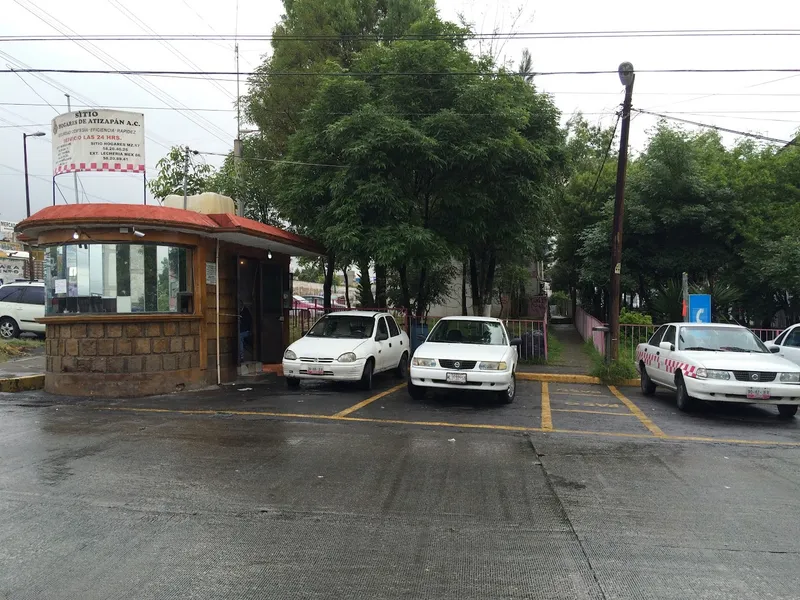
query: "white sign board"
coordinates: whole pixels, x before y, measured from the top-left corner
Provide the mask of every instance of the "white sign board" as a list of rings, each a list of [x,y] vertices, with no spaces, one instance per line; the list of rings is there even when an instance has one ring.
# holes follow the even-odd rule
[[[101,109],[65,113],[54,118],[52,122],[53,146],[53,167],[55,175],[78,171],[105,171],[145,173],[144,138],[144,115],[140,113]]]
[[[216,285],[217,281],[217,272],[216,263],[210,262],[206,262],[206,284],[211,285]]]
[[[9,241],[14,241],[14,228],[16,224],[15,222],[5,221],[0,221],[0,240]]]

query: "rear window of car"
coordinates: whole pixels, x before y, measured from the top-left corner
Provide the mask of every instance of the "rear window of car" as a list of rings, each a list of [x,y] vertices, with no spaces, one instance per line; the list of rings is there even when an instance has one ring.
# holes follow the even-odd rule
[[[649,345],[658,346],[666,330],[667,326],[660,326],[653,335],[648,342]]]
[[[26,304],[45,305],[45,295],[43,286],[27,286],[23,292],[21,302]]]
[[[393,337],[400,335],[399,329],[393,317],[391,316],[387,316],[386,319],[389,328],[390,336]]]

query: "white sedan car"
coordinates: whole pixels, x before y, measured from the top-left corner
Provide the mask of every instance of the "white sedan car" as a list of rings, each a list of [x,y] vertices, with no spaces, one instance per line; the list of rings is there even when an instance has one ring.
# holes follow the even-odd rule
[[[423,398],[427,389],[473,390],[494,392],[505,403],[512,403],[516,394],[515,374],[518,358],[517,348],[519,340],[511,340],[501,320],[494,318],[460,316],[443,318],[434,327],[423,344],[417,348],[412,359],[408,387],[410,395],[417,400]]]
[[[675,390],[678,408],[683,411],[691,410],[696,400],[766,404],[776,404],[781,416],[789,418],[795,415],[800,404],[800,367],[770,351],[756,335],[746,328],[736,325],[689,323],[680,322],[662,325],[648,341],[637,346],[637,367],[640,373],[642,393],[650,395],[660,386]]]
[[[303,379],[342,381],[359,381],[364,389],[372,389],[373,374],[393,369],[398,376],[404,379],[407,375],[410,349],[408,335],[398,327],[393,317],[386,313],[370,311],[345,311],[328,314],[320,318],[304,336],[286,349],[282,362],[283,372],[289,388],[297,388]]]

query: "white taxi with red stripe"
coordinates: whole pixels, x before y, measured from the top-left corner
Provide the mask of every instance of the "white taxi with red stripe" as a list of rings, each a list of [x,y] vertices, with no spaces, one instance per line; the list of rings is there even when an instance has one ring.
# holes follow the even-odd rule
[[[800,367],[770,351],[754,333],[742,326],[734,325],[679,322],[660,326],[650,339],[637,347],[637,365],[641,378],[642,391],[649,396],[659,385],[675,391],[679,410],[689,411],[697,400],[770,404],[777,405],[780,416],[794,417],[800,405]]]

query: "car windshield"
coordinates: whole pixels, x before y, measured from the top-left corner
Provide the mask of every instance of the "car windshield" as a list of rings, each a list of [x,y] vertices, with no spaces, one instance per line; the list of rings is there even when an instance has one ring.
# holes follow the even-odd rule
[[[678,350],[699,351],[743,352],[758,353],[768,353],[767,349],[758,337],[749,330],[743,327],[683,327],[680,332]]]
[[[456,343],[486,345],[504,345],[508,344],[502,325],[498,322],[490,321],[462,320],[448,320],[440,320],[428,336],[427,342],[442,343]]]
[[[368,338],[372,336],[374,325],[374,318],[366,316],[340,315],[326,315],[319,320],[306,335],[310,337],[331,338]]]

